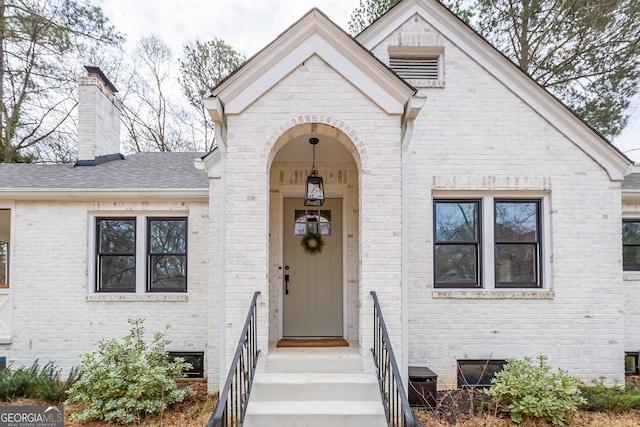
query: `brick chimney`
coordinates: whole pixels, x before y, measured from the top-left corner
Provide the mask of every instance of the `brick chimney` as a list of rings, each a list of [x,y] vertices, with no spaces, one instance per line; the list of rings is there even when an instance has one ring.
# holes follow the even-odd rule
[[[110,161],[124,158],[120,153],[120,124],[121,104],[114,94],[118,91],[98,67],[84,66],[89,75],[79,78],[78,127],[78,158],[76,166],[93,166]]]

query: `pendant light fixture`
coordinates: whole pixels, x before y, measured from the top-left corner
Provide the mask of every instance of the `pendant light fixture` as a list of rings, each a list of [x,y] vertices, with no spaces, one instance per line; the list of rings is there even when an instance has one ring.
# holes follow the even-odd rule
[[[309,139],[309,143],[313,146],[313,156],[312,169],[306,181],[305,201],[304,206],[322,206],[325,199],[324,193],[323,178],[318,173],[315,167],[315,147],[320,142],[318,138],[313,137]]]

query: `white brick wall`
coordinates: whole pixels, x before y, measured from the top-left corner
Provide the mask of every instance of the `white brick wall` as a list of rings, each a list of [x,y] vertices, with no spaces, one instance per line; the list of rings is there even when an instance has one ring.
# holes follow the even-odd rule
[[[456,386],[456,359],[502,358],[547,355],[550,363],[584,379],[604,377],[611,381],[622,381],[624,329],[620,236],[621,207],[619,183],[612,182],[598,165],[450,42],[445,41],[445,88],[424,89],[427,101],[416,121],[413,139],[409,147],[409,279],[409,365],[428,366],[439,375],[439,388]],[[432,197],[446,190],[451,194],[464,190],[478,194],[549,195],[551,235],[543,249],[551,254],[551,280],[543,286],[554,293],[548,298],[526,299],[526,293],[510,298],[495,291],[489,299],[464,299],[461,292],[451,292],[448,297],[436,298],[433,290]],[[374,50],[383,56],[391,37]],[[408,32],[414,21],[400,29]]]
[[[349,231],[348,246],[353,251],[359,235],[360,260],[357,272],[349,270],[349,280],[359,280],[358,300],[348,313],[353,317],[357,309],[358,325],[349,323],[349,330],[360,331],[361,348],[370,349],[372,309],[370,290],[377,290],[395,343],[400,343],[400,149],[400,116],[390,116],[378,108],[368,97],[346,81],[320,58],[312,56],[238,116],[228,116],[227,211],[228,220],[227,239],[228,260],[227,265],[227,322],[229,337],[236,336],[246,313],[247,296],[257,289],[264,293],[263,310],[259,311],[261,330],[260,344],[265,349],[269,338],[275,340],[277,324],[268,322],[276,318],[277,299],[269,294],[268,282],[270,277],[274,290],[278,266],[272,261],[279,252],[274,235],[268,240],[269,220],[274,228],[275,196],[269,197],[269,163],[286,138],[277,139],[289,130],[297,132],[295,126],[313,123],[328,124],[340,130],[339,134],[346,135],[345,144],[350,148],[361,171],[354,194],[359,194],[359,206],[350,198],[348,227],[360,227],[357,233]],[[349,266],[353,269],[359,253],[350,254]],[[319,134],[336,134],[335,129],[318,129]],[[233,344],[227,339],[227,359],[231,355]],[[272,181],[271,192],[278,190]]]
[[[43,363],[53,361],[63,368],[63,376],[72,367],[80,363],[80,354],[94,351],[98,340],[105,338],[119,338],[126,335],[130,329],[127,318],[143,318],[150,338],[154,332],[162,330],[166,324],[172,325],[167,335],[172,342],[167,349],[179,351],[204,351],[207,357],[207,330],[216,324],[208,315],[210,308],[208,301],[209,281],[208,234],[209,214],[206,203],[184,202],[165,203],[155,202],[114,202],[97,203],[15,202],[15,232],[12,238],[13,249],[11,290],[13,297],[13,339],[11,345],[0,345],[0,355],[7,356],[8,363],[15,362],[17,366],[30,364],[37,358]],[[179,215],[188,214],[189,227],[188,244],[188,301],[156,302],[156,295],[146,295],[139,301],[115,301],[106,294],[98,294],[108,301],[87,301],[94,287],[93,278],[88,275],[94,249],[86,246],[90,239],[92,214],[157,215],[159,212]]]

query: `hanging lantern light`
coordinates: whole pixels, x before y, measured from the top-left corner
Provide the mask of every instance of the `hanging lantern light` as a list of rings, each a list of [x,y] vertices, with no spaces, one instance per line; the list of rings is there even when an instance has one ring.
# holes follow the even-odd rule
[[[319,142],[318,138],[309,138],[309,142],[313,148],[313,156],[312,169],[306,181],[305,206],[322,206],[325,199],[324,193],[323,178],[318,173],[315,167],[315,147]]]

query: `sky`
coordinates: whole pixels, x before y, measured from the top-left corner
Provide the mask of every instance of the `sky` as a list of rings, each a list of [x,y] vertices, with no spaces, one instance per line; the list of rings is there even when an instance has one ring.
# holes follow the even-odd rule
[[[248,58],[264,47],[311,9],[317,7],[333,21],[347,31],[349,18],[352,12],[359,4],[360,0],[101,0],[91,0],[93,4],[101,7],[104,13],[118,31],[125,34],[129,43],[133,43],[144,36],[155,35],[161,38],[171,49],[176,58],[181,56],[183,43],[197,40],[206,41],[218,38],[223,40]],[[632,115],[626,128],[612,143],[633,160],[640,163],[640,95],[635,100]]]

